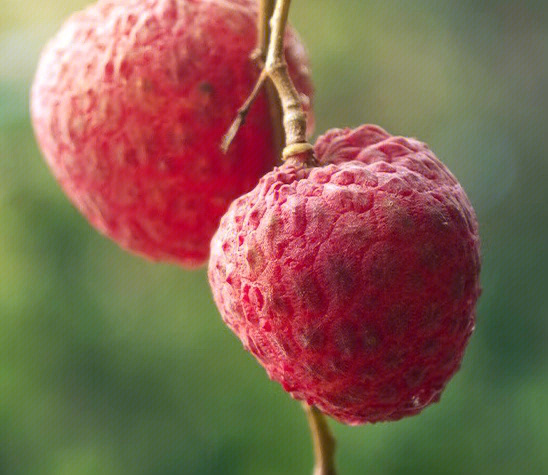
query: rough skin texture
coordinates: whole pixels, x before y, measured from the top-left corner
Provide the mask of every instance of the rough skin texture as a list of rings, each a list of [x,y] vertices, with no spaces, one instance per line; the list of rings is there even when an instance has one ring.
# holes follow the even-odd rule
[[[458,369],[475,323],[475,304],[480,293],[479,280],[480,262],[478,228],[474,211],[460,184],[425,144],[413,139],[392,136],[378,127],[369,125],[353,130],[332,130],[318,139],[315,150],[320,166],[313,168],[285,165],[265,175],[255,189],[233,202],[212,241],[209,274],[212,291],[222,317],[269,374],[296,398],[304,400],[346,424],[395,420],[415,414],[439,398],[447,382]]]
[[[94,226],[125,248],[157,260],[173,261],[191,267],[204,263],[208,257],[210,240],[222,215],[234,198],[250,190],[265,172],[272,169],[278,158],[274,143],[268,104],[264,92],[257,100],[229,153],[223,156],[219,148],[222,137],[255,83],[259,70],[249,57],[255,46],[257,2],[253,0],[102,0],[70,18],[43,51],[31,94],[31,112],[37,140],[56,178],[72,201]],[[295,33],[289,29],[286,38],[286,55],[292,76],[308,109],[312,92],[306,53]]]

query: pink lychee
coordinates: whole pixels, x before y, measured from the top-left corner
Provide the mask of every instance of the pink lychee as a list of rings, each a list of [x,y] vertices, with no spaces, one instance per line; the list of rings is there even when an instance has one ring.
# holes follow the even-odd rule
[[[202,264],[207,259],[210,240],[222,215],[232,200],[253,187],[264,173],[273,167],[278,157],[268,102],[264,93],[258,99],[227,156],[220,151],[220,143],[236,112],[254,86],[259,70],[250,57],[256,43],[257,2],[253,0],[101,0],[85,10],[71,16],[43,52],[31,93],[32,120],[39,145],[53,173],[70,199],[95,227],[125,248],[153,259],[171,261],[190,267]],[[292,76],[307,109],[312,92],[306,51],[293,30],[288,30],[285,52]]]
[[[461,185],[425,144],[413,139],[392,136],[377,126],[363,126],[354,130],[332,130],[318,139],[315,148],[318,167],[286,164],[266,174],[252,191],[233,202],[212,241],[209,274],[212,291],[224,321],[265,368],[271,378],[282,384],[285,390],[346,424],[394,420],[416,414],[439,398],[445,386],[458,369],[474,327],[476,302],[480,293],[479,281],[480,263],[478,227],[473,209]]]

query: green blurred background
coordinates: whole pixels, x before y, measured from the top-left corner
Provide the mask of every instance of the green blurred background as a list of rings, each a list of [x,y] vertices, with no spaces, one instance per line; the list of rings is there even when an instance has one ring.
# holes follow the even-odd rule
[[[126,253],[91,229],[65,198],[42,161],[29,124],[28,91],[41,47],[68,14],[86,4],[85,0],[0,0],[0,473],[9,475],[242,474],[309,474],[313,461],[307,425],[299,404],[289,398],[263,371],[222,323],[212,301],[204,271],[188,273],[173,266],[152,264]],[[397,134],[417,136],[428,143],[461,180],[478,212],[483,242],[483,288],[477,327],[460,373],[454,378],[441,401],[420,416],[395,423],[350,428],[332,423],[339,442],[338,461],[342,474],[548,474],[548,189],[548,1],[352,0],[295,0],[290,17],[310,49],[317,89],[317,130],[374,122]]]

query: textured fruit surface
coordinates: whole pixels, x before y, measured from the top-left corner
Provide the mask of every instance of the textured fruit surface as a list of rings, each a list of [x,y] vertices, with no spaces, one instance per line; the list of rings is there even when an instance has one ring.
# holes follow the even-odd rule
[[[214,298],[226,323],[273,378],[296,398],[309,402],[340,421],[350,424],[392,420],[419,413],[424,407],[438,400],[448,380],[458,370],[475,321],[475,306],[479,293],[479,241],[476,217],[462,187],[426,145],[413,139],[391,136],[377,126],[363,126],[354,130],[333,130],[318,139],[315,149],[320,167],[307,168],[285,164],[265,175],[255,189],[233,202],[212,241],[209,276]]]
[[[266,94],[259,97],[227,155],[223,155],[219,148],[222,137],[255,83],[259,71],[249,57],[255,46],[257,4],[256,0],[102,0],[68,20],[43,52],[31,94],[31,112],[37,139],[51,169],[68,196],[94,226],[126,248],[154,259],[174,261],[189,266],[201,265],[207,259],[210,241],[220,218],[234,198],[251,189],[265,172],[272,169],[278,158],[275,145]],[[286,35],[286,56],[292,76],[307,108],[312,91],[305,49],[291,29]]]

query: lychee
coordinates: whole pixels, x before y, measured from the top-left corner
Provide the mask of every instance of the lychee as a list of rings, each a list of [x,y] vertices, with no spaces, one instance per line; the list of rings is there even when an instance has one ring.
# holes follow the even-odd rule
[[[474,211],[461,185],[425,144],[410,138],[392,136],[379,127],[367,125],[353,130],[332,130],[316,141],[315,152],[318,166],[310,167],[295,162],[286,164],[266,174],[252,191],[236,200],[221,221],[220,227],[213,239],[209,267],[209,277],[213,294],[224,320],[275,381],[295,397],[348,424],[395,420],[419,413],[423,408],[438,400],[448,381],[458,369],[475,323],[475,307],[480,291],[479,283],[480,261],[478,227]]]
[[[257,1],[253,0],[102,0],[84,10],[71,16],[43,52],[31,93],[31,113],[37,139],[48,164],[67,195],[95,227],[125,248],[156,260],[173,261],[192,268],[207,261],[210,240],[230,202],[253,187],[261,176],[275,165],[279,155],[266,94],[260,95],[227,156],[220,151],[221,140],[237,109],[250,92],[259,74],[259,67],[249,58],[256,44]],[[307,109],[312,92],[307,57],[303,46],[292,29],[285,36],[285,52],[290,71]]]

